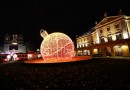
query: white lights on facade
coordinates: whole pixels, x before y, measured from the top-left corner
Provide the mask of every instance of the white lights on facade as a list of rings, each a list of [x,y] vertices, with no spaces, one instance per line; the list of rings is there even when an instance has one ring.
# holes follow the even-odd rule
[[[105,42],[109,41],[106,39],[108,38],[103,37],[105,38],[103,38]]]
[[[112,35],[112,40],[115,41],[116,39],[116,35]]]
[[[84,43],[82,45],[84,48]]]
[[[98,32],[96,33],[97,43],[96,41],[97,44],[100,43],[99,37],[99,33]]]
[[[80,53],[77,51],[83,50],[81,51],[88,50],[90,51],[90,55],[93,54],[98,54],[102,56],[130,56],[130,48],[129,50],[130,46],[129,44],[130,40],[130,16],[120,15],[116,15],[118,16],[107,16],[107,20],[106,17],[103,19],[90,30],[91,31],[87,33],[90,35],[85,35],[83,34],[82,36],[75,38],[78,39],[77,46],[78,44],[82,45],[80,47],[82,48],[78,48],[77,47],[76,52]],[[87,44],[83,42],[80,42],[84,40],[87,39],[85,42],[87,42]],[[86,48],[82,47],[85,46]],[[88,52],[87,55],[89,55]],[[91,36],[91,40],[90,38]],[[109,50],[108,48],[109,46]],[[107,51],[106,49],[107,47]],[[126,40],[123,40],[124,39]]]
[[[87,47],[88,46],[86,42],[85,46]]]
[[[77,48],[79,48],[79,44],[77,44]]]
[[[126,32],[123,33],[124,39],[127,39],[128,37],[128,33]]]

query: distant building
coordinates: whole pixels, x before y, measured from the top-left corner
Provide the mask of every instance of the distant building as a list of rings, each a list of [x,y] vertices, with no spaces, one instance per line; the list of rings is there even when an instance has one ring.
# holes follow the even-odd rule
[[[105,13],[104,17],[105,16],[98,24],[97,21],[95,27],[92,28],[89,33],[86,33],[80,36],[76,37],[77,44],[76,51],[75,49],[76,53],[77,56],[94,55],[111,56],[130,56],[130,16],[128,16],[124,15],[120,10],[119,15],[115,16],[107,16]]]
[[[25,53],[26,52],[26,48],[23,44],[23,36],[21,35],[15,35],[17,34],[13,35],[12,36],[12,37],[7,34],[4,36],[4,52],[7,53],[12,53],[10,52],[17,53]]]

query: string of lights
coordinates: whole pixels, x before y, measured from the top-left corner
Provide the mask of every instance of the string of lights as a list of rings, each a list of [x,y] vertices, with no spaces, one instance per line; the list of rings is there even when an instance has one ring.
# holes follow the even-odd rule
[[[41,54],[44,60],[55,59],[71,58],[74,56],[74,45],[72,41],[66,34],[58,32],[53,33],[49,34],[45,37],[43,37],[44,39],[41,44],[40,49]],[[43,34],[45,33],[40,33]]]

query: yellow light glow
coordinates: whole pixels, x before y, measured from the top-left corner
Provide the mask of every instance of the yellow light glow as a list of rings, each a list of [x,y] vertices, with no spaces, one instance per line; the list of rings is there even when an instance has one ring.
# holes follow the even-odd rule
[[[112,35],[112,40],[115,41],[116,39],[116,35]]]
[[[123,32],[124,39],[127,39],[128,37],[128,33],[126,31],[124,34]]]
[[[41,29],[40,34],[44,39],[46,36],[48,36],[48,34],[46,30]]]
[[[98,49],[94,49],[93,52],[93,54],[98,54]]]
[[[127,48],[127,46],[126,45],[122,45],[121,48]]]
[[[129,54],[129,49],[127,45],[122,45],[121,48],[123,55],[124,56],[128,56]]]
[[[108,42],[107,38],[104,38],[105,42]]]
[[[12,43],[13,45],[17,45],[17,43]]]
[[[98,37],[99,37],[99,33],[96,34],[97,42],[96,41],[97,44],[100,43],[100,41]]]

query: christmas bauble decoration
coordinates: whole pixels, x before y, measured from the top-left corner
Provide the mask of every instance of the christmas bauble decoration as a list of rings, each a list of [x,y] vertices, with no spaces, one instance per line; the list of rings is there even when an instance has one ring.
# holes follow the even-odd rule
[[[40,30],[42,31],[40,33],[43,38],[43,40],[40,47],[40,51],[42,56],[44,60],[55,59],[56,59],[59,60],[57,59],[71,58],[74,56],[74,45],[72,40],[65,34],[60,32],[56,32],[49,34],[44,30]]]

